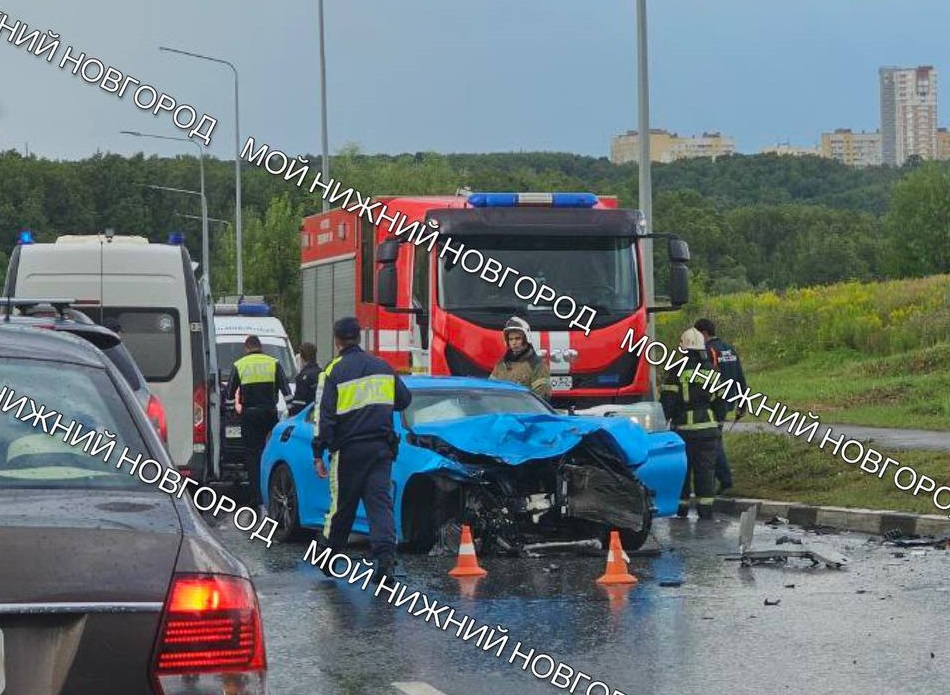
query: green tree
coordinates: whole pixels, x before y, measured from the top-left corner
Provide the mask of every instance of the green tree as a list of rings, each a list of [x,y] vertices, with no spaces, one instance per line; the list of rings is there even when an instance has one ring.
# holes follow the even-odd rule
[[[888,271],[897,277],[920,276],[950,271],[950,167],[943,163],[935,162],[926,162],[911,168],[910,172],[895,185],[889,209],[885,218],[885,227],[889,252]]]

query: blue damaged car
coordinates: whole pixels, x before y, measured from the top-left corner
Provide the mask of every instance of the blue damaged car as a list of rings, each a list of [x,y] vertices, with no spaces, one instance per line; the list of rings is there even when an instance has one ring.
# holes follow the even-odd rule
[[[404,551],[437,553],[457,547],[459,525],[469,524],[482,553],[529,555],[544,548],[582,546],[602,549],[611,529],[619,529],[625,549],[637,549],[647,540],[653,519],[675,514],[687,467],[683,440],[670,430],[649,432],[627,417],[561,415],[521,385],[478,378],[412,376],[403,379],[413,395],[411,407],[393,417],[401,442],[391,475],[398,540]],[[313,403],[296,416],[281,421],[272,432],[262,456],[260,486],[271,516],[280,524],[274,538],[287,542],[304,530],[322,527],[330,505],[329,480],[318,478],[313,470],[311,448]],[[370,532],[364,507],[360,504],[353,530],[357,535]]]

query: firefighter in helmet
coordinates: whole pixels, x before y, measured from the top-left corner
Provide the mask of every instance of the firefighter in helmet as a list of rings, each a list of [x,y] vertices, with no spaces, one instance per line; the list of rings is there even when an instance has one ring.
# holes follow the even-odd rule
[[[715,491],[715,462],[722,435],[719,424],[724,417],[724,401],[719,393],[707,389],[713,387],[715,375],[708,357],[704,336],[694,328],[689,328],[681,336],[680,347],[687,352],[688,360],[687,369],[680,374],[670,371],[663,380],[660,400],[666,418],[685,443],[687,459],[687,471],[676,516],[683,518],[688,516],[691,492],[695,494],[698,518],[712,520]]]
[[[503,357],[496,365],[489,378],[514,382],[530,388],[536,395],[546,400],[550,400],[551,396],[550,370],[547,364],[536,352],[530,341],[530,325],[523,319],[516,316],[508,320],[503,330],[503,335],[507,349]]]

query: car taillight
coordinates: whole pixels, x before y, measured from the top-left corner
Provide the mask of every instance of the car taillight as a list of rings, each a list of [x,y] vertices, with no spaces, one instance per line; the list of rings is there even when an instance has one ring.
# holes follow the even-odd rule
[[[147,412],[148,416],[163,442],[167,444],[167,423],[164,408],[159,399],[153,394],[151,394],[148,401]]]
[[[206,390],[204,384],[200,384],[195,387],[193,399],[193,444],[206,444],[206,427],[205,414]]]
[[[266,653],[259,605],[252,583],[244,578],[219,575],[175,575],[172,587],[165,605],[153,669],[158,692],[162,695],[267,695],[266,670]]]

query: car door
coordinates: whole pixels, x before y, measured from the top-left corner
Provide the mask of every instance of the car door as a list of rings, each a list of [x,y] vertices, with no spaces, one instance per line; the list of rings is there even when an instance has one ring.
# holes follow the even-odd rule
[[[299,424],[290,425],[293,429],[290,436],[292,441],[290,451],[294,459],[292,469],[297,490],[298,506],[301,524],[307,526],[322,526],[330,506],[330,494],[329,477],[323,478],[318,477],[313,468],[312,445],[314,404],[309,404],[299,416],[300,420]],[[327,462],[329,458],[326,453],[324,458]]]

